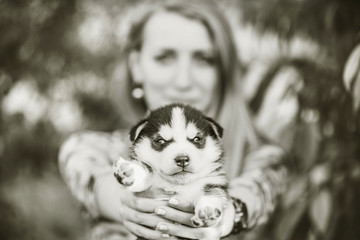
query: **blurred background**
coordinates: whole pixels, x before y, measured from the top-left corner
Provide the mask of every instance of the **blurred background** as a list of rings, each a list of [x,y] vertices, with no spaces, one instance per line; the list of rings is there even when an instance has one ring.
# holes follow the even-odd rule
[[[244,68],[244,86],[246,98],[260,129],[270,129],[268,135],[280,140],[281,144],[292,151],[295,163],[289,190],[270,223],[266,239],[360,239],[360,125],[360,1],[353,0],[218,0],[233,28],[240,59]],[[0,239],[85,239],[87,224],[59,175],[57,164],[57,157],[59,146],[69,134],[86,129],[111,131],[121,127],[122,120],[108,97],[109,82],[116,71],[116,64],[120,57],[118,51],[124,42],[124,37],[129,25],[127,20],[138,1],[130,0],[0,0],[0,216]],[[295,119],[296,128],[273,129],[269,126],[272,115],[259,107],[262,99],[272,99],[260,91],[277,79],[285,79],[284,86],[295,73],[301,81],[296,90],[296,102],[284,110],[299,109]]]

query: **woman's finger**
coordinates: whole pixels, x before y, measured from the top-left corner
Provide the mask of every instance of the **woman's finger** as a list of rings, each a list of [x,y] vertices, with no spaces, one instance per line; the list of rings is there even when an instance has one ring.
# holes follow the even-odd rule
[[[153,230],[140,225],[129,221],[124,221],[124,226],[133,234],[139,237],[142,237],[146,239],[153,240],[164,239],[168,240],[170,239],[170,235],[167,233],[163,233],[159,231]]]
[[[180,210],[184,212],[194,213],[194,205],[191,203],[187,201],[178,199],[174,197],[173,197],[168,201],[168,205],[176,209]]]
[[[160,206],[164,206],[168,205],[166,201],[153,199],[137,197],[131,194],[128,194],[132,196],[122,198],[122,202],[125,206],[126,205],[131,208],[138,210],[138,211],[150,213],[154,213],[156,208]]]
[[[201,228],[194,228],[178,224],[167,223],[165,222],[160,222],[159,224],[158,222],[156,229],[164,233],[178,237],[186,238],[191,239],[219,239],[221,235],[221,233],[219,229],[211,227]]]
[[[122,206],[122,207],[123,208],[119,209],[119,212],[122,217],[123,221],[130,221],[134,223],[148,227],[155,229],[158,222],[170,222],[165,219],[158,216],[152,213],[148,213],[140,212],[131,208],[126,206]]]
[[[191,219],[194,215],[194,213],[185,212],[171,207],[165,206],[160,206],[162,207],[157,207],[155,211],[156,215],[157,215],[165,219],[185,225],[194,227],[193,223],[192,223]]]

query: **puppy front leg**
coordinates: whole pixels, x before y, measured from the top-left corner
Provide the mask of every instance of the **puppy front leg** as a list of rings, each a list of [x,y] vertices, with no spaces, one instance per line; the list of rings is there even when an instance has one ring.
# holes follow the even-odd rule
[[[114,172],[114,175],[120,184],[124,185],[129,191],[134,192],[141,192],[149,188],[150,184],[149,180],[150,176],[149,170],[144,166],[136,161],[132,161],[126,160],[120,157],[114,164],[113,168]]]
[[[216,224],[220,222],[223,211],[226,207],[226,203],[228,198],[225,188],[225,186],[215,185],[208,185],[204,187],[203,192],[197,202],[195,206],[195,215],[191,219],[194,225],[199,227],[206,226],[211,226]]]

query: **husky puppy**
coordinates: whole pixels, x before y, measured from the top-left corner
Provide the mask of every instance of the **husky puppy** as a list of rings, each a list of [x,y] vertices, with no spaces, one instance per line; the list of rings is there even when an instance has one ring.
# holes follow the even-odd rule
[[[226,202],[229,197],[227,191],[227,180],[223,168],[223,149],[221,141],[223,130],[221,126],[212,119],[205,116],[199,111],[189,106],[178,104],[171,104],[152,111],[147,118],[142,120],[131,129],[130,136],[132,143],[130,150],[130,160],[118,159],[114,164],[114,174],[118,181],[132,192],[155,198],[164,197],[156,195],[156,189],[161,189],[167,194],[192,202],[195,207],[195,214],[191,220],[195,226],[209,226],[218,223],[224,210],[227,206]]]

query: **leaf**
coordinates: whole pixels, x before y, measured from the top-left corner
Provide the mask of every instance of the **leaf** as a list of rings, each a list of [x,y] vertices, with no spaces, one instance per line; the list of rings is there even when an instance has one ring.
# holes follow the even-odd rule
[[[4,72],[2,71],[0,71],[0,97],[1,97],[7,93],[10,89],[12,84],[12,80],[11,77]]]
[[[299,108],[298,94],[303,87],[303,80],[297,68],[285,66],[285,67],[280,68],[273,78],[264,95],[261,106],[255,119],[256,125],[262,133],[279,144],[287,150],[291,148],[293,136],[295,130],[294,125],[296,124]]]
[[[279,220],[275,226],[274,233],[274,239],[281,240],[291,240],[294,233],[306,211],[307,207],[308,206],[307,201],[299,201],[299,202],[290,208],[286,208],[279,214],[281,214],[276,216]]]
[[[318,193],[317,194],[312,202],[309,211],[310,209],[310,214],[309,214],[314,226],[316,226],[316,229],[320,231],[321,233],[325,233],[326,232],[330,222],[331,214],[332,213],[333,205],[331,193],[327,190],[323,190]]]
[[[356,78],[354,83],[352,92],[353,96],[353,110],[355,113],[358,109],[359,111],[360,103],[360,68],[359,66]],[[358,60],[360,61],[360,57]]]
[[[294,140],[293,147],[295,156],[299,159],[299,163],[302,168],[309,169],[313,166],[317,159],[319,148],[322,138],[318,123],[314,121],[315,122],[310,122],[303,124],[299,124]]]
[[[353,82],[358,74],[359,74],[360,64],[360,44],[358,44],[355,48],[350,54],[345,64],[344,70],[343,73],[343,79],[345,87],[347,91],[351,92],[351,89],[354,83]]]

